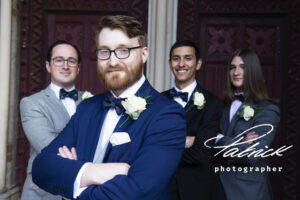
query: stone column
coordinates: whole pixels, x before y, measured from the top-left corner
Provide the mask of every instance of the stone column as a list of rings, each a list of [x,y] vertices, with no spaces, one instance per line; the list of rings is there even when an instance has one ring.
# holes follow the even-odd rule
[[[20,60],[19,49],[19,21],[19,13],[18,4],[19,0],[1,0],[0,33],[0,89],[1,93],[0,98],[0,169],[0,200],[17,200],[19,197],[19,189],[16,185],[16,180],[15,176],[16,170],[16,157],[18,118],[18,107],[19,103],[18,99],[19,79],[19,64]]]
[[[1,80],[0,89],[1,92],[0,101],[0,147],[0,191],[4,189],[5,184],[5,180],[6,156],[6,148],[7,136],[8,120],[9,94],[10,60],[10,50],[11,28],[11,1],[1,1],[0,32],[0,82]]]
[[[149,0],[149,8],[148,31],[148,43],[149,51],[150,55],[147,64],[147,77],[150,82],[154,88],[161,92],[172,87],[174,79],[170,70],[168,62],[169,56],[169,51],[172,45],[176,41],[177,21],[177,10],[178,0]]]

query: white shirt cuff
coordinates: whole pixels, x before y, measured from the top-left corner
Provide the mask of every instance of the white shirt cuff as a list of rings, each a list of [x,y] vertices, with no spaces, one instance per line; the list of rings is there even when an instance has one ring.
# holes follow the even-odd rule
[[[80,185],[82,174],[85,168],[90,164],[92,163],[85,163],[81,168],[78,173],[76,177],[75,181],[73,185],[73,198],[77,199],[76,198],[88,187],[80,187]]]
[[[223,139],[224,135],[220,133],[219,133],[216,138],[215,145],[222,137]]]

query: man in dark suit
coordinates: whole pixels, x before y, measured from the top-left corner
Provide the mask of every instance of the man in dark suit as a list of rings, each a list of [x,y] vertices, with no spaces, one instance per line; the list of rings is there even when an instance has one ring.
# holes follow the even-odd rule
[[[170,199],[170,191],[169,184],[179,162],[184,148],[186,131],[185,111],[176,103],[165,97],[152,88],[143,74],[143,65],[148,58],[147,37],[140,22],[131,16],[105,16],[100,20],[97,30],[97,69],[99,76],[110,91],[104,94],[97,95],[82,102],[66,127],[56,139],[38,155],[33,164],[33,181],[42,188],[49,192],[71,198],[87,200],[105,199],[148,200],[165,200]]]
[[[173,200],[192,200],[205,199],[203,200],[217,199],[218,190],[221,188],[219,177],[215,174],[211,154],[211,149],[204,146],[204,142],[208,139],[216,136],[218,129],[223,106],[221,100],[211,93],[201,87],[196,83],[195,76],[196,71],[201,68],[202,61],[199,56],[199,51],[196,45],[190,41],[177,41],[172,47],[170,51],[169,66],[175,77],[175,87],[162,93],[179,103],[186,110],[187,132],[185,149],[171,184],[172,192],[171,196]]]

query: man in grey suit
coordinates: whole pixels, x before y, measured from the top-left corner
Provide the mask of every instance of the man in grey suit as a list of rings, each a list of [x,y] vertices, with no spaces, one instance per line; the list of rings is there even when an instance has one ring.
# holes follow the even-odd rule
[[[51,76],[51,82],[49,86],[43,90],[37,93],[22,99],[20,105],[21,120],[25,134],[30,143],[30,156],[27,169],[27,175],[23,189],[21,200],[61,200],[61,197],[53,195],[41,189],[32,182],[32,177],[31,173],[32,167],[32,163],[37,154],[55,138],[62,130],[69,121],[71,116],[75,113],[77,104],[82,100],[82,92],[75,89],[74,82],[79,72],[81,59],[79,49],[74,45],[66,41],[60,40],[51,45],[48,51],[47,58],[45,63],[47,71]]]

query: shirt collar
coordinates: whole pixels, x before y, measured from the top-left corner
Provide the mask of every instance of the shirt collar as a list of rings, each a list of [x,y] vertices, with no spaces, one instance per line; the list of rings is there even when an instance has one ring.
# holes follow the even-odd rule
[[[244,95],[244,92],[241,92],[237,93],[235,92],[232,94],[237,95]]]
[[[59,94],[61,88],[63,88],[57,85],[52,82],[50,84],[50,90],[51,88],[53,92],[54,91],[55,94],[58,99],[59,99]],[[71,91],[76,88],[75,87],[73,84],[72,88],[71,88],[65,91]]]
[[[197,83],[195,79],[191,84],[184,88],[180,90],[180,89],[176,87],[176,84],[174,87],[176,91],[184,92],[188,92],[188,100],[189,100],[191,96],[197,85]]]
[[[118,98],[127,98],[131,96],[135,95],[135,94],[143,84],[144,83],[146,79],[144,75],[142,75],[142,77],[136,82],[131,86],[121,93]],[[113,91],[110,92],[113,94],[116,98],[116,96],[113,92]]]

